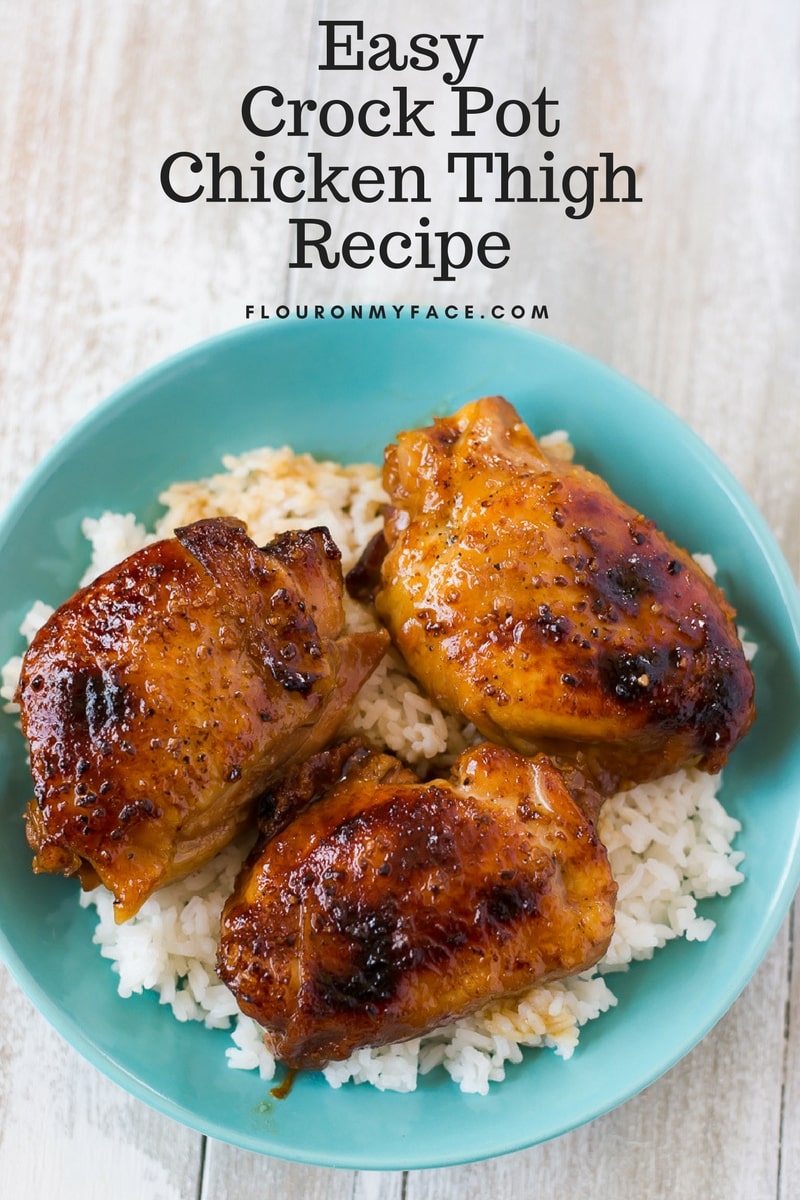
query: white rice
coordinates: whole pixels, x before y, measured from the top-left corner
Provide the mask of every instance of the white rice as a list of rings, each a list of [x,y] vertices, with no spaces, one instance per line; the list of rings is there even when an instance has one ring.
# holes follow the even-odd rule
[[[401,1092],[415,1090],[419,1077],[443,1067],[464,1092],[484,1093],[505,1077],[506,1065],[520,1062],[524,1047],[548,1047],[567,1060],[578,1045],[580,1028],[618,1003],[606,977],[652,955],[671,940],[706,941],[715,923],[698,911],[698,900],[725,895],[744,878],[738,867],[744,856],[732,846],[741,825],[726,813],[718,797],[721,778],[686,770],[611,798],[603,808],[599,827],[619,889],[614,937],[605,959],[595,968],[573,978],[531,988],[524,996],[499,1002],[432,1034],[397,1045],[362,1050],[323,1071],[333,1088],[350,1081]],[[93,553],[84,583],[145,544],[201,517],[234,514],[247,522],[251,534],[260,544],[285,529],[327,524],[342,552],[345,571],[380,524],[384,497],[377,466],[320,463],[285,449],[261,449],[223,460],[224,471],[203,482],[174,484],[161,498],[167,510],[150,533],[129,514],[106,513],[83,523]],[[202,1021],[208,1028],[231,1028],[227,1057],[230,1067],[257,1071],[270,1080],[276,1068],[255,1022],[239,1013],[233,994],[218,980],[214,970],[220,913],[246,848],[239,842],[192,876],[159,891],[124,925],[114,923],[112,895],[101,887],[81,895],[81,904],[97,909],[94,940],[112,964],[121,997],[153,990],[178,1020]],[[359,732],[385,744],[411,764],[445,764],[474,739],[474,729],[440,712],[407,675],[399,657],[391,652],[363,688],[351,714],[346,732]],[[9,712],[22,660],[18,656],[3,666],[0,694]],[[22,631],[28,641],[52,611],[38,601],[26,618]],[[572,447],[561,432],[547,439],[549,454],[569,459]],[[348,600],[348,620],[361,628],[373,620],[366,610]],[[701,564],[712,574],[714,563],[706,558]]]

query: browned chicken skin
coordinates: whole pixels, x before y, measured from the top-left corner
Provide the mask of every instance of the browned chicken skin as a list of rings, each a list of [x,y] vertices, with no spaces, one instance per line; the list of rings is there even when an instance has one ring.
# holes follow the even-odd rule
[[[353,739],[292,772],[273,797],[264,842],[253,851],[223,912],[218,969],[243,1009],[266,1028],[268,1044],[277,1057],[296,1068],[317,1068],[364,1045],[380,1045],[422,1034],[499,997],[522,992],[535,982],[571,975],[591,966],[604,954],[612,934],[616,885],[592,824],[571,797],[561,773],[543,755],[529,760],[506,748],[483,744],[460,755],[449,778],[423,783],[392,756],[368,750]]]
[[[580,764],[605,793],[692,764],[715,773],[753,720],[753,680],[735,627],[733,608],[694,560],[584,468],[548,458],[510,404],[497,396],[476,401],[430,427],[403,433],[386,451],[384,479],[391,502],[384,527],[387,546],[375,606],[411,671],[440,705],[471,720],[484,736],[528,753],[541,750]]]
[[[176,531],[176,537],[146,547],[100,577],[59,608],[34,639],[25,657],[18,693],[23,731],[29,743],[35,795],[28,808],[27,828],[36,870],[78,874],[86,887],[101,881],[115,894],[117,920],[131,917],[155,888],[182,877],[212,857],[252,819],[255,799],[282,769],[323,747],[333,736],[357,690],[381,658],[388,640],[385,634],[343,635],[341,558],[326,529],[285,534],[260,550],[235,519],[210,519]]]

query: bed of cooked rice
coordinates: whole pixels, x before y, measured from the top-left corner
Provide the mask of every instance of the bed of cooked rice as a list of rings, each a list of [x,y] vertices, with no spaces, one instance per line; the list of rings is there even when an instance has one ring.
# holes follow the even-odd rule
[[[615,932],[608,954],[596,968],[570,979],[532,987],[524,996],[491,1004],[479,1013],[426,1036],[392,1046],[361,1050],[323,1072],[333,1088],[352,1081],[394,1091],[413,1091],[421,1074],[443,1067],[464,1092],[486,1093],[491,1082],[503,1080],[507,1064],[521,1061],[524,1047],[548,1047],[568,1059],[578,1044],[580,1027],[617,1004],[608,975],[652,954],[674,938],[703,941],[713,933],[713,922],[697,912],[700,899],[725,895],[744,878],[739,869],[743,854],[732,845],[740,826],[724,809],[718,797],[720,779],[697,771],[682,771],[611,798],[602,809],[599,831],[619,887]],[[166,511],[150,533],[130,515],[107,513],[83,525],[93,553],[84,583],[142,545],[202,517],[233,514],[244,520],[259,545],[285,529],[326,524],[341,550],[345,571],[381,523],[382,488],[377,466],[320,462],[284,449],[261,449],[223,460],[224,471],[206,480],[172,485],[161,497]],[[94,939],[116,973],[120,996],[153,990],[176,1018],[232,1030],[226,1053],[230,1067],[257,1071],[269,1081],[276,1069],[255,1022],[244,1016],[214,970],[220,914],[247,846],[235,844],[189,878],[158,891],[125,925],[115,925],[111,894],[101,887],[81,895],[81,903],[97,910]],[[474,729],[443,713],[413,684],[398,657],[389,654],[359,694],[344,733],[359,731],[427,771],[452,760],[474,737]],[[18,657],[3,666],[1,694],[10,710],[21,663]],[[29,640],[51,611],[37,602],[22,627]],[[362,628],[374,619],[366,609],[348,600],[348,621]],[[550,452],[568,458],[571,449],[563,436],[551,437]]]

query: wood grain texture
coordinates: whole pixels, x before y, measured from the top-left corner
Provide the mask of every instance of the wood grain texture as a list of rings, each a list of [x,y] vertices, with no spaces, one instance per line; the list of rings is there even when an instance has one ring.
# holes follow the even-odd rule
[[[800,8],[791,0],[670,0],[600,4],[593,0],[452,0],[354,5],[348,0],[174,0],[169,6],[140,0],[101,5],[84,0],[0,0],[0,504],[4,505],[55,440],[112,389],[173,351],[243,322],[245,304],[364,302],[547,304],[549,320],[523,323],[594,354],[641,384],[689,422],[750,492],[774,531],[796,576],[800,575],[800,405],[796,394],[800,370],[800,142]],[[668,1074],[624,1107],[548,1145],[468,1168],[379,1175],[284,1164],[200,1138],[133,1100],[68,1049],[0,969],[0,1178],[4,1195],[167,1200],[254,1200],[277,1194],[294,1200],[475,1200],[481,1195],[650,1200],[689,1195],[709,1200],[794,1200],[800,1193],[800,985],[791,950],[800,930],[789,918],[751,983],[712,1033]],[[637,167],[644,203],[605,206],[585,221],[568,221],[559,205],[461,205],[443,169],[448,131],[409,146],[324,137],[270,139],[270,157],[277,164],[317,149],[342,164],[418,161],[431,181],[432,200],[425,208],[434,228],[501,229],[512,242],[512,261],[500,272],[470,266],[455,283],[436,283],[420,271],[291,271],[287,212],[276,205],[172,205],[156,185],[161,161],[174,149],[219,150],[243,162],[253,153],[238,112],[246,89],[273,80],[293,97],[345,95],[352,101],[390,91],[395,78],[320,76],[318,21],[357,16],[378,32],[484,32],[471,75],[500,96],[533,99],[545,84],[558,101],[562,129],[555,146],[561,165],[593,161],[602,149]],[[417,224],[414,206],[350,205],[344,226],[378,231]],[[443,97],[442,84],[433,76],[414,85],[420,95]],[[303,204],[291,215],[324,215],[323,206]],[[487,135],[486,148],[508,149]]]
[[[46,1196],[59,1187],[67,1197],[112,1195],[123,1200],[194,1200],[202,1150],[200,1137],[173,1123],[168,1123],[87,1064],[72,1050],[32,1007],[5,970],[0,975],[0,1011],[3,1015],[3,1033],[0,1049],[0,1171],[4,1196]]]

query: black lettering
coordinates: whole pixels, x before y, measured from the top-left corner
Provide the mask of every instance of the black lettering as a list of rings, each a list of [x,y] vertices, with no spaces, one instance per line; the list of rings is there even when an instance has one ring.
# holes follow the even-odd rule
[[[447,84],[459,84],[466,74],[473,54],[478,42],[483,39],[484,35],[476,34],[465,34],[467,41],[467,53],[462,57],[458,44],[461,35],[446,34],[440,39],[449,46],[457,68],[457,74],[445,73],[442,80]]]
[[[410,249],[412,241],[409,235],[400,231],[396,231],[387,235],[382,239],[380,250],[380,257],[382,264],[393,269],[401,269],[411,263],[411,255],[409,254],[400,260],[396,260],[390,257],[389,248],[391,242],[397,240],[403,249]]]
[[[389,105],[385,101],[374,99],[366,102],[360,107],[358,115],[358,124],[361,131],[368,136],[373,137],[379,137],[385,134],[389,131],[390,127],[389,123],[385,123],[378,129],[373,129],[369,124],[367,120],[367,114],[369,109],[375,107],[381,116],[388,117],[391,111]]]
[[[458,95],[458,123],[456,129],[452,130],[453,136],[475,136],[475,131],[469,128],[469,117],[483,113],[490,110],[494,103],[494,96],[488,89],[480,87],[463,87],[455,86],[450,89]],[[474,106],[470,103],[471,96],[475,96],[477,100]]]
[[[267,93],[272,95],[271,105],[278,109],[284,104],[284,95],[277,89],[266,84],[252,89],[246,95],[242,103],[242,120],[247,130],[257,136],[266,137],[272,136],[279,132],[283,129],[285,122],[282,118],[273,128],[265,129],[257,124],[253,117],[252,109],[254,100],[262,93]]]
[[[393,189],[388,202],[430,202],[430,198],[425,193],[425,176],[422,168],[416,165],[412,165],[404,167],[396,165],[387,168],[393,180]],[[404,195],[404,184],[405,178],[410,175],[416,182],[416,194],[409,196]]]
[[[325,57],[318,70],[363,70],[363,55],[360,50],[353,55],[352,46],[354,37],[347,32],[341,40],[337,40],[337,33],[348,28],[355,29],[355,39],[360,42],[363,38],[363,21],[328,21],[324,20],[317,23],[325,30]],[[336,56],[339,49],[344,50],[344,55]]]
[[[554,169],[551,165],[540,166],[540,171],[545,177],[545,194],[539,198],[543,202],[560,202],[560,197],[556,196],[554,190]],[[549,165],[555,157],[554,152],[550,151],[545,151],[543,157]]]
[[[256,181],[256,195],[249,198],[253,201],[264,202],[270,202],[270,198],[266,193],[266,182],[264,166],[256,165],[250,168],[251,172],[255,177]],[[258,163],[262,163],[266,157],[265,153],[260,150],[254,153],[254,157]]]
[[[309,136],[309,131],[303,128],[302,119],[304,108],[313,113],[317,108],[317,102],[311,98],[303,101],[294,100],[288,101],[288,106],[292,109],[293,117],[293,123],[292,128],[288,131],[290,136]]]
[[[210,194],[206,195],[206,202],[242,202],[244,198],[242,188],[242,172],[237,166],[233,165],[220,166],[220,153],[212,152],[205,156],[211,161],[212,174]],[[221,192],[221,182],[228,175],[232,181],[233,195],[223,196]]]
[[[305,194],[305,189],[301,187],[299,191],[293,194],[286,192],[283,187],[284,176],[293,175],[298,184],[303,184],[305,176],[301,168],[291,165],[285,165],[277,170],[273,177],[272,186],[275,197],[283,203],[296,203],[301,201]]]
[[[543,87],[538,97],[533,103],[537,109],[538,125],[538,131],[541,136],[551,137],[556,135],[560,128],[560,121],[556,118],[552,128],[548,128],[547,123],[547,111],[548,106],[558,107],[558,100],[548,100],[546,97],[546,87]]]
[[[438,43],[438,38],[432,35],[424,34],[420,34],[411,36],[409,48],[419,56],[411,57],[409,61],[412,68],[423,72],[435,69],[438,64],[438,55],[434,49]],[[431,48],[426,50],[423,43],[428,42]],[[424,66],[420,56],[429,64]]]
[[[369,68],[376,71],[391,69],[395,71],[404,70],[408,64],[408,59],[405,55],[401,60],[396,55],[397,48],[394,36],[387,34],[382,34],[371,37],[368,44],[370,48],[376,50],[376,54],[370,56],[368,62]]]
[[[323,103],[319,113],[319,124],[323,132],[332,137],[341,137],[346,135],[352,130],[354,122],[353,110],[349,104],[343,100],[332,99]],[[341,115],[339,126],[331,123],[331,115],[338,111]]]
[[[426,217],[421,217],[419,223],[421,230],[417,232],[416,237],[420,245],[421,253],[420,260],[414,265],[418,267],[434,269],[435,264],[430,258],[430,236],[427,230],[430,224],[430,219]]]
[[[414,107],[409,112],[407,107],[408,97],[406,87],[397,87],[393,89],[398,95],[400,102],[399,107],[398,122],[399,128],[394,132],[394,136],[412,136],[412,131],[407,126],[412,123],[423,136],[434,137],[434,131],[427,128],[420,119],[420,110],[433,105],[433,100],[426,100],[414,102]]]
[[[584,219],[592,212],[594,205],[594,177],[599,169],[595,166],[584,168],[577,166],[572,166],[565,171],[562,182],[562,187],[566,198],[571,202],[565,209],[566,216],[572,219]],[[583,177],[584,185],[582,192],[577,193],[573,190],[572,181],[574,177]],[[582,203],[583,207],[580,212],[575,205]]]
[[[341,258],[344,263],[354,269],[362,269],[369,266],[373,262],[375,245],[369,234],[361,231],[356,231],[347,235],[342,241]],[[358,261],[355,256],[360,252],[369,255],[364,260]]]
[[[468,265],[472,259],[473,253],[472,242],[468,235],[460,230],[449,233],[444,231],[435,233],[435,237],[440,243],[440,264],[439,269],[441,273],[433,276],[434,281],[451,281],[457,277],[453,274],[449,273],[452,267],[458,270]],[[456,239],[460,239],[462,250],[460,260],[452,259],[450,255],[450,246]]]
[[[331,237],[332,229],[329,223],[323,220],[302,218],[300,219],[290,219],[289,224],[295,227],[295,259],[289,263],[289,268],[311,268],[314,264],[307,259],[307,250],[316,249],[320,264],[323,268],[329,270],[335,268],[339,261],[339,253],[329,255],[325,245]],[[315,236],[311,236],[310,226],[316,226],[320,232]]]
[[[493,231],[485,234],[480,238],[477,249],[477,258],[482,265],[490,269],[500,269],[508,263],[510,256],[510,243],[506,237],[499,232]],[[492,252],[504,254],[502,258],[496,261],[490,261],[488,256]]]
[[[509,166],[509,155],[505,153],[500,153],[494,156],[499,166],[499,180],[496,199],[502,202],[520,201],[525,202],[535,202],[536,198],[532,193],[531,171],[525,166],[521,164]],[[518,179],[521,185],[516,195],[511,195],[509,185],[512,179]]]
[[[364,203],[373,203],[381,199],[384,193],[384,178],[380,169],[372,165],[363,165],[353,172],[351,184],[351,190],[354,198]],[[369,192],[370,186],[378,190]]]
[[[313,186],[312,191],[308,198],[314,202],[326,202],[330,198],[323,193],[327,191],[331,193],[331,198],[342,203],[349,202],[350,196],[341,192],[335,185],[334,180],[349,169],[345,166],[334,166],[329,169],[327,174],[323,175],[322,153],[318,152],[311,152],[308,157],[313,161]]]
[[[172,169],[177,162],[182,159],[189,159],[189,170],[196,174],[202,172],[203,168],[202,159],[190,152],[178,152],[169,156],[162,165],[160,176],[160,181],[162,189],[168,198],[178,203],[189,203],[199,199],[205,189],[200,184],[191,194],[185,195],[175,190],[172,181]]]
[[[602,198],[602,202],[642,202],[642,198],[636,194],[636,177],[634,169],[624,165],[614,168],[614,153],[603,152],[598,156],[605,160],[605,192]],[[628,183],[628,195],[624,198],[614,196],[614,184],[616,176],[624,173]]]
[[[419,222],[419,228],[413,237],[401,230],[390,231],[378,241],[365,231],[352,231],[343,238],[340,251],[331,246],[332,228],[328,221],[306,218],[289,220],[295,231],[295,255],[289,266],[293,268],[310,268],[318,263],[326,270],[334,269],[340,262],[353,269],[360,270],[369,266],[377,259],[386,267],[396,271],[408,266],[432,270],[434,281],[454,281],[457,272],[469,265],[475,259],[488,269],[497,269],[508,263],[510,244],[504,235],[495,231],[484,234],[475,246],[470,235],[462,231],[429,231],[430,220],[423,216]],[[412,315],[420,315],[420,306],[411,306]],[[427,316],[436,318],[439,311],[429,310]],[[392,306],[399,313],[403,307]]]
[[[448,174],[455,174],[458,162],[463,162],[465,188],[457,198],[459,202],[479,202],[483,199],[476,189],[475,167],[478,162],[482,162],[485,173],[491,174],[493,170],[493,155],[489,153],[461,152],[449,152],[447,160],[447,168]]]
[[[521,136],[527,132],[531,123],[531,111],[525,102],[514,99],[510,99],[501,103],[497,110],[496,119],[498,130],[506,136],[513,137]],[[510,127],[506,118],[508,113],[517,110],[518,120],[516,128]]]

